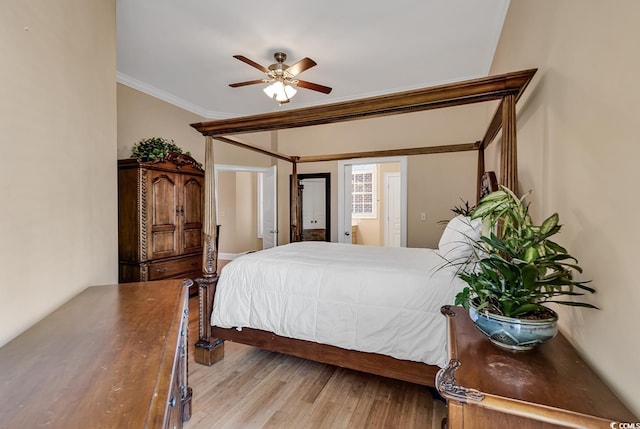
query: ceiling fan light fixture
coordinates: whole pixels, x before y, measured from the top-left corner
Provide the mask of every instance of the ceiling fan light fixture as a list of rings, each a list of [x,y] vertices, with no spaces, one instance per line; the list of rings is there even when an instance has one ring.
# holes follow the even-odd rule
[[[275,52],[274,57],[276,63],[269,66],[265,67],[241,55],[234,55],[235,58],[257,69],[266,74],[266,78],[240,82],[229,84],[229,86],[235,88],[257,84],[268,83],[269,85],[263,90],[268,97],[277,101],[281,104],[288,103],[297,92],[296,88],[302,88],[328,94],[332,91],[332,88],[310,82],[300,80],[296,77],[306,70],[318,64],[310,58],[306,57],[290,66],[283,63],[285,62],[287,55],[281,52]]]
[[[277,81],[266,87],[263,91],[270,98],[274,99],[279,102],[286,102],[292,98],[297,92],[295,88],[290,85],[286,84],[286,85],[281,81]]]

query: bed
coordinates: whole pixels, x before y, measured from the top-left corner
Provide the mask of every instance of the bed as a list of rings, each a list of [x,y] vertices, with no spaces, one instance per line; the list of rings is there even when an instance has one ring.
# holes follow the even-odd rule
[[[401,346],[389,346],[379,343],[376,347],[359,350],[340,340],[333,344],[322,336],[322,343],[307,330],[302,333],[289,331],[278,325],[278,320],[251,326],[251,311],[243,313],[238,320],[222,320],[227,291],[217,294],[216,289],[226,289],[227,279],[217,277],[217,235],[215,214],[214,181],[213,139],[240,146],[292,164],[292,181],[297,179],[297,164],[304,162],[333,161],[356,158],[424,154],[474,150],[478,152],[477,193],[479,199],[485,171],[484,151],[502,130],[499,153],[500,159],[500,184],[517,189],[516,113],[515,105],[537,70],[532,69],[406,92],[321,106],[192,124],[194,128],[205,136],[205,194],[203,276],[198,279],[200,306],[199,339],[196,344],[194,357],[197,363],[210,365],[224,357],[224,340],[234,341],[300,357],[434,387],[435,375],[443,363],[444,339],[437,352],[412,355],[396,354],[397,349],[412,348],[411,344],[429,340],[400,339]],[[483,137],[475,143],[444,146],[301,157],[286,155],[231,138],[228,135],[315,125],[474,103],[490,100],[501,100]],[[290,223],[292,242],[299,241],[296,192],[291,195]],[[308,294],[324,294],[324,286],[313,286],[307,282],[311,276],[297,274],[296,283]],[[448,295],[449,304],[459,285],[453,274],[435,270],[448,279],[451,286],[443,296]],[[384,279],[389,290],[399,282],[391,275]],[[349,334],[356,329],[345,320],[337,319]],[[367,268],[352,269],[354,277],[364,278]],[[422,304],[431,311],[438,304],[437,300],[426,303],[423,299]],[[229,284],[241,284],[230,272]],[[388,300],[407,300],[392,293]],[[406,335],[399,327],[391,336]],[[265,285],[256,279],[248,283]],[[442,257],[443,249],[440,245],[438,251]],[[268,282],[270,287],[276,287],[274,282]],[[430,270],[422,273],[428,278]],[[245,260],[253,260],[254,256],[248,256]],[[266,302],[272,298],[262,297]]]
[[[244,255],[228,263],[217,280],[210,322],[213,335],[220,340],[236,341],[271,350],[307,358],[309,350],[319,349],[313,360],[432,386],[433,372],[447,364],[446,319],[441,315],[440,308],[451,303],[464,284],[457,276],[456,261],[465,260],[473,251],[470,241],[479,238],[481,224],[458,215],[446,224],[437,249],[383,247],[324,242],[296,242]]]
[[[446,362],[445,340],[446,336],[445,321],[440,312],[441,306],[452,303],[456,293],[462,289],[464,283],[456,277],[455,267],[447,266],[442,255],[435,249],[382,247],[311,241],[307,242],[296,242],[245,255],[227,264],[218,282],[211,322],[212,326],[241,329],[246,327],[272,332],[281,336],[327,344],[347,349],[383,354],[396,358],[421,362],[442,367]]]

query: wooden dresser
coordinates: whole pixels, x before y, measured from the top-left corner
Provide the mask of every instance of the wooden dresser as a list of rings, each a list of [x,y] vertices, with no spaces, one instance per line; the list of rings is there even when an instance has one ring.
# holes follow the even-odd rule
[[[625,407],[605,384],[587,365],[563,335],[559,334],[551,341],[528,352],[512,352],[501,349],[491,343],[474,325],[463,308],[444,306],[442,311],[448,319],[449,339],[449,364],[436,375],[436,387],[448,404],[448,429],[495,428],[557,428],[561,427],[590,428],[610,428],[612,422],[639,422],[638,418]]]
[[[164,280],[165,281],[89,287],[44,319],[0,349],[0,428],[181,428],[183,421],[190,417],[191,390],[187,385],[188,281]]]
[[[202,228],[204,193],[204,172],[194,159],[186,155],[171,153],[163,162],[142,162],[136,159],[118,160],[118,214],[119,282],[128,282],[156,280],[170,278],[195,278],[201,274],[203,241],[202,236]]]

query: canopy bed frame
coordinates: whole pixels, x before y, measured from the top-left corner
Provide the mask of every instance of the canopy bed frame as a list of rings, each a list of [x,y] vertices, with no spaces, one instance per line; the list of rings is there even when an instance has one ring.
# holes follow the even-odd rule
[[[199,335],[194,354],[195,361],[209,366],[224,356],[224,340],[233,341],[316,361],[433,387],[438,367],[424,363],[402,360],[380,354],[359,352],[302,340],[283,337],[269,332],[246,328],[240,330],[212,327],[210,321],[217,281],[217,232],[215,215],[213,139],[249,149],[291,163],[293,184],[297,182],[297,165],[301,163],[350,159],[468,151],[478,151],[477,175],[478,199],[480,195],[482,182],[493,182],[483,177],[485,172],[484,151],[502,129],[501,137],[499,183],[513,189],[517,187],[516,103],[536,72],[536,68],[499,75],[381,96],[286,111],[197,123],[190,125],[205,136],[205,193],[203,275],[198,281],[200,305]],[[473,143],[352,153],[305,156],[286,155],[238,140],[228,135],[243,133],[278,130],[340,122],[484,102],[493,100],[501,100],[483,138]],[[293,241],[299,241],[301,230],[298,217],[298,194],[292,191],[290,233]]]

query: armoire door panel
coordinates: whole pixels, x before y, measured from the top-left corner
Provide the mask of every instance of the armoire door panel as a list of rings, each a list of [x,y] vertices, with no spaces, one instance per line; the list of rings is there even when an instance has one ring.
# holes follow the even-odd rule
[[[201,225],[197,224],[196,223],[196,227],[189,228],[186,224],[183,230],[184,230],[184,234],[183,241],[184,245],[183,252],[185,253],[200,252],[202,249],[202,229]]]
[[[156,175],[152,173],[152,178],[150,190],[151,196],[151,213],[153,226],[160,225],[176,225],[177,216],[179,213],[177,212],[178,202],[176,191],[176,186],[175,181],[165,174]]]
[[[202,177],[196,176],[190,177],[185,175],[182,187],[181,213],[182,229],[183,233],[182,240],[182,253],[201,252],[203,244],[202,229],[203,207],[204,195],[203,191],[204,187],[204,181]]]
[[[203,193],[203,181],[201,177],[189,177],[191,178],[186,178],[183,187],[183,194],[181,212],[184,210],[183,215],[183,221],[185,224],[190,223],[201,223],[202,219]]]
[[[176,254],[176,231],[175,228],[170,230],[161,230],[152,232],[152,241],[151,252],[154,258],[159,258],[172,256]]]
[[[148,259],[153,259],[174,256],[180,254],[179,238],[176,232],[179,225],[179,218],[180,214],[178,210],[179,205],[177,187],[177,178],[174,174],[162,172],[157,172],[153,171],[150,175],[149,197],[149,210],[148,217],[150,221],[149,227],[151,243],[150,242]]]

